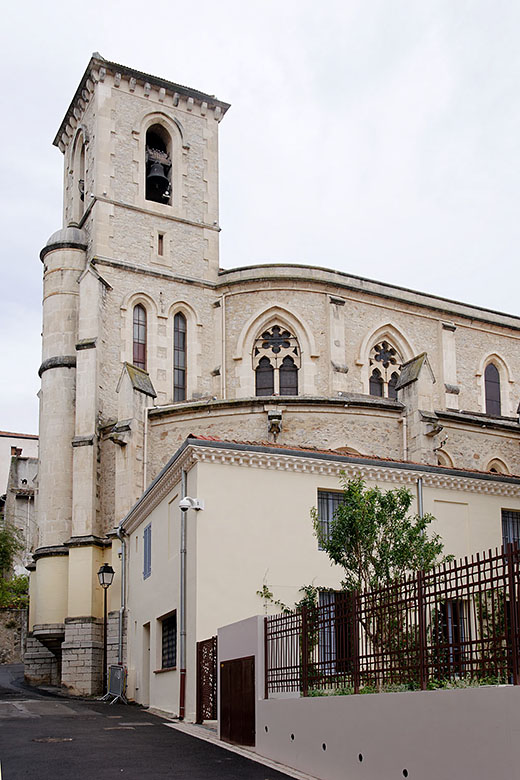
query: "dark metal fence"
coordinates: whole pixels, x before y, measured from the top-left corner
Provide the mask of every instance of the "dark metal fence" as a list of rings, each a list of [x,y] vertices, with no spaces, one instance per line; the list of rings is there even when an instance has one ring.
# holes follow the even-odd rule
[[[304,695],[323,689],[343,689],[350,691],[434,687],[463,678],[482,683],[519,683],[520,569],[520,549],[516,544],[443,565],[429,572],[418,572],[386,587],[362,593],[324,593],[319,606],[292,613],[265,617],[266,680],[264,692],[300,692]]]

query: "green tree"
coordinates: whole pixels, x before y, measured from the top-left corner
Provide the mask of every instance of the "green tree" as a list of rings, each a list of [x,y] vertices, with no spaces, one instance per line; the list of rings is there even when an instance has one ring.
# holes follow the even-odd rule
[[[341,566],[345,572],[342,586],[346,591],[376,589],[398,580],[408,572],[415,570],[428,570],[440,563],[451,560],[453,556],[443,556],[443,543],[438,534],[426,532],[434,517],[428,513],[422,516],[409,514],[412,498],[411,492],[404,487],[384,492],[377,487],[367,487],[361,478],[349,480],[342,474],[343,497],[327,529],[320,523],[316,509],[311,510],[316,536],[332,562]]]
[[[8,607],[21,608],[27,606],[28,600],[27,592],[28,588],[28,577],[24,575],[13,575],[13,568],[14,559],[17,553],[23,550],[23,544],[20,531],[13,525],[2,519],[0,526],[0,607]]]
[[[14,559],[17,553],[23,550],[23,543],[21,537],[21,532],[11,523],[3,520],[0,524],[0,577],[5,579],[11,577]]]

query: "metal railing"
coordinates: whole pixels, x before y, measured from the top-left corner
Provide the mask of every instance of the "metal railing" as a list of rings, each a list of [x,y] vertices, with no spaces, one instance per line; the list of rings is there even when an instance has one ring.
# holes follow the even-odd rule
[[[280,692],[300,692],[303,696],[322,691],[344,689],[345,693],[375,690],[423,689],[441,686],[461,679],[478,683],[519,683],[520,571],[520,550],[516,544],[446,564],[427,572],[418,572],[385,587],[362,593],[330,592],[318,607],[265,618],[265,694]]]

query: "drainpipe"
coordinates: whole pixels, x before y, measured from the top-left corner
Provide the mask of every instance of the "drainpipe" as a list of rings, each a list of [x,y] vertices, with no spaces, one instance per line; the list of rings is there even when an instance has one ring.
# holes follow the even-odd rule
[[[400,421],[402,425],[403,450],[403,460],[408,461],[408,453],[407,430],[407,420],[406,416],[403,416]]]
[[[180,678],[179,703],[179,719],[183,720],[185,716],[186,686],[186,519],[186,511],[180,510],[181,518],[180,561],[180,587],[179,610],[179,636],[180,640],[179,653]],[[187,473],[183,468],[181,478],[181,499],[186,497],[187,493]]]
[[[221,327],[222,335],[222,364],[221,368],[222,382],[221,380],[222,397],[225,401],[227,392],[226,383],[226,314],[225,310],[226,304],[226,295],[223,293],[221,307],[222,319]]]
[[[126,606],[126,543],[124,537],[124,531],[120,522],[116,532],[117,536],[121,543],[121,604],[119,612],[118,631],[118,664],[123,666],[123,627],[124,613]]]
[[[423,478],[419,477],[417,480],[417,490],[418,512],[419,516],[422,518],[424,514],[423,499]]]
[[[143,417],[143,484],[142,486],[143,494],[147,487],[147,450],[148,428],[148,398],[146,398],[145,403]]]

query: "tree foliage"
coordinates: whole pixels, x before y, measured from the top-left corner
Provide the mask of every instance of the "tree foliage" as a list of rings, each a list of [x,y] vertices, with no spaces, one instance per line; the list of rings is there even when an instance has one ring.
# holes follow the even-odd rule
[[[12,524],[2,519],[0,525],[0,607],[24,608],[28,604],[28,577],[24,575],[14,575],[13,570],[14,559],[17,553],[22,551],[24,547],[20,530]]]
[[[0,524],[0,577],[3,578],[11,577],[14,559],[17,553],[23,550],[23,544],[20,531],[11,523],[2,520]]]
[[[341,566],[345,575],[341,586],[347,591],[377,588],[399,579],[408,572],[415,570],[428,570],[440,563],[450,560],[453,556],[443,556],[443,542],[437,533],[427,533],[428,527],[434,519],[431,514],[409,515],[412,498],[411,492],[404,487],[384,492],[377,487],[367,487],[361,478],[349,480],[342,474],[343,497],[327,529],[320,524],[316,508],[311,511],[316,536],[332,562]]]

